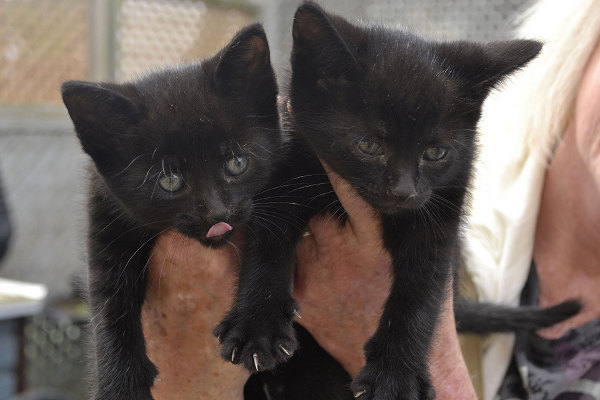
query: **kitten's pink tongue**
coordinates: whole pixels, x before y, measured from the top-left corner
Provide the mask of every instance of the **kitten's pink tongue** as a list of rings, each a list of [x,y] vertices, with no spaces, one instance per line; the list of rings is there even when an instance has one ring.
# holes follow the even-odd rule
[[[208,238],[219,236],[224,234],[232,230],[233,228],[228,224],[224,222],[219,222],[211,227],[207,233],[206,236]]]

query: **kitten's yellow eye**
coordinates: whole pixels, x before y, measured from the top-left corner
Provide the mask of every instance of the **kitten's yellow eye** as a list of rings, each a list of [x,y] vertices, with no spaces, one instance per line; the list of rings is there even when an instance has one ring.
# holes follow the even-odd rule
[[[381,145],[377,142],[372,140],[363,139],[358,143],[358,147],[360,151],[368,155],[379,155],[383,153],[383,149]]]
[[[179,175],[174,173],[169,174],[171,175],[167,175],[159,179],[158,183],[161,188],[162,189],[168,192],[175,192],[180,190],[183,188],[184,184],[183,178]]]
[[[448,151],[446,148],[442,147],[430,147],[425,150],[425,151],[423,155],[423,158],[428,161],[439,161],[441,160],[447,155]]]
[[[229,175],[236,176],[243,174],[248,168],[249,160],[247,156],[237,156],[232,158],[227,161],[225,167]]]

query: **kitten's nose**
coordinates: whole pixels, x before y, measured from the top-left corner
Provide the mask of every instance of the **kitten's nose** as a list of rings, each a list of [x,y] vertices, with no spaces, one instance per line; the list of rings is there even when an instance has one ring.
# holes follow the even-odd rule
[[[206,216],[209,222],[218,223],[216,222],[228,221],[231,216],[231,214],[227,208],[223,207],[222,208],[216,209],[212,209],[208,210]]]
[[[404,200],[413,200],[417,197],[417,193],[418,192],[414,191],[410,193],[396,193],[396,196],[401,198]]]
[[[403,201],[412,200],[418,196],[414,181],[411,176],[403,175],[398,180],[391,190],[392,194],[397,197]]]
[[[415,191],[408,193],[395,191],[391,191],[397,199],[401,202],[407,202],[415,200],[417,197],[417,192]]]
[[[227,221],[231,216],[231,212],[222,199],[217,195],[214,194],[205,198],[204,199],[205,215],[207,220],[210,222],[215,223],[223,221]]]

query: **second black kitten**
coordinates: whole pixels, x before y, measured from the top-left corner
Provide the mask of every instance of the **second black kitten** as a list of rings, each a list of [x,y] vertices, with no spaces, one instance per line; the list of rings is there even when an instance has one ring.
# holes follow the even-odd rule
[[[384,247],[391,253],[393,261],[393,284],[377,331],[365,346],[366,364],[352,383],[354,395],[363,399],[431,399],[435,397],[428,370],[427,359],[440,308],[449,291],[449,283],[460,255],[460,228],[465,210],[464,204],[476,149],[476,127],[483,101],[490,90],[508,75],[520,68],[537,55],[541,48],[539,42],[522,40],[484,44],[463,41],[440,43],[425,40],[408,32],[375,26],[363,27],[352,24],[340,17],[328,14],[315,5],[308,2],[296,12],[293,30],[292,76],[290,98],[295,128],[327,164],[354,187],[358,194],[376,210],[382,219]]]

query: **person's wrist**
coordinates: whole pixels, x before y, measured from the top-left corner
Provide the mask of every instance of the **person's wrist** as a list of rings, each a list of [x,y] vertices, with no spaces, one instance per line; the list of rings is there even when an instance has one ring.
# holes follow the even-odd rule
[[[157,400],[185,400],[195,398],[208,399],[243,400],[243,387],[248,378],[249,374],[243,367],[226,362],[220,358],[218,340],[214,337],[201,334],[190,326],[160,322],[171,310],[162,306],[147,305],[144,309],[144,330],[149,358],[157,367],[159,372],[152,388],[153,398]]]
[[[430,371],[432,382],[436,392],[436,398],[442,400],[448,399],[477,400],[477,396],[463,357],[457,334],[454,315],[452,294],[449,294],[447,299],[443,306],[435,332],[432,350],[430,356]]]
[[[235,273],[239,260],[233,249],[226,247],[216,250],[207,249],[199,243],[185,238],[178,233],[170,232],[160,236],[154,247],[147,271],[147,293],[142,312],[142,324],[149,358],[157,366],[159,373],[152,389],[153,397],[157,400],[186,400],[191,398],[237,400],[243,399],[243,388],[249,374],[243,367],[226,362],[220,358],[218,340],[212,334],[213,329],[228,309],[231,303],[235,279]]]

